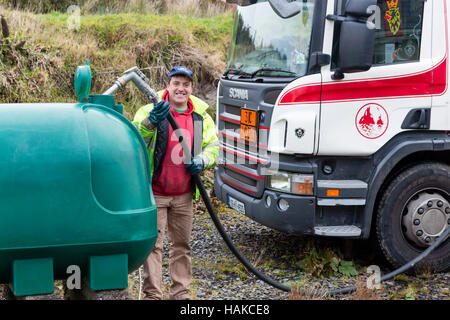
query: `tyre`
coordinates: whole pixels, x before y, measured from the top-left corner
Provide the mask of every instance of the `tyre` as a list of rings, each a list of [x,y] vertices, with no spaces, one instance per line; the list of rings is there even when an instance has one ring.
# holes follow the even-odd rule
[[[396,176],[384,191],[377,209],[376,224],[376,234],[379,246],[384,256],[391,265],[396,268],[400,267],[412,260],[434,243],[435,239],[450,227],[450,166],[437,163],[421,163],[407,169]],[[433,272],[441,272],[450,268],[450,240],[448,239],[432,252],[421,262],[414,267],[414,271],[421,272],[429,270]]]

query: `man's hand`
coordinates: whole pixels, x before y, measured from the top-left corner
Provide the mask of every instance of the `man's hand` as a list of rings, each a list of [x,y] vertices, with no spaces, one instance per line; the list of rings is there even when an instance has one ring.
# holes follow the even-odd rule
[[[167,117],[170,111],[170,106],[169,102],[159,101],[150,112],[148,116],[148,119],[153,126],[156,127],[162,121]]]
[[[203,171],[204,169],[204,160],[199,156],[194,156],[196,157],[192,158],[191,162],[188,164],[186,166],[187,171],[192,175],[197,174]]]

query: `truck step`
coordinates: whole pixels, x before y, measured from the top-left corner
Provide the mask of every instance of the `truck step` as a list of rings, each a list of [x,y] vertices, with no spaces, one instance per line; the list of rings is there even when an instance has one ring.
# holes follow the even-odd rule
[[[356,237],[360,236],[362,232],[360,228],[352,225],[347,225],[343,226],[323,226],[315,227],[315,234],[318,235],[322,236],[339,237]]]
[[[341,198],[333,199],[329,199],[318,198],[317,201],[317,205],[320,206],[329,206],[327,207],[334,206],[365,206],[366,204],[366,199],[339,199]]]

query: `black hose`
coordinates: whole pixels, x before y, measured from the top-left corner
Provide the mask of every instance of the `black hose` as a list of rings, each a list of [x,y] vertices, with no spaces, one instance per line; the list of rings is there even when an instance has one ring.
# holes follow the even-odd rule
[[[432,245],[415,258],[401,267],[386,275],[380,278],[380,283],[393,278],[397,275],[402,273],[408,270],[413,267],[427,256],[439,246],[443,242],[447,239],[450,233],[450,228],[446,228],[448,229],[440,236],[437,239]],[[334,295],[350,293],[356,290],[355,286],[348,287],[329,291],[329,295]]]
[[[265,274],[256,269],[242,254],[234,245],[231,240],[220,221],[216,213],[208,195],[200,178],[198,174],[193,176],[194,182],[198,187],[210,215],[217,229],[230,250],[247,269],[260,279],[270,285],[283,291],[290,292],[291,288],[276,281],[271,278]]]
[[[286,292],[291,292],[291,287],[281,284],[255,268],[242,254],[234,245],[220,221],[211,202],[208,194],[198,173],[192,176],[195,185],[199,188],[200,193],[208,211],[219,233],[231,251],[246,268],[258,278],[272,286]],[[450,233],[450,228],[446,228],[448,229],[427,249],[414,259],[403,266],[388,274],[380,278],[380,282],[386,281],[411,268],[427,256],[444,241],[446,240]],[[171,113],[169,113],[168,120],[179,140],[180,144],[182,144],[183,150],[189,150],[180,132],[179,127]],[[358,288],[354,286],[333,290],[326,292],[330,295],[334,295],[345,294],[353,292]]]
[[[216,228],[230,250],[247,269],[260,279],[268,284],[281,290],[289,292],[291,288],[280,283],[274,280],[258,270],[250,263],[234,245],[220,221],[215,211],[208,194],[199,175],[200,174],[193,174],[192,178],[195,184],[199,189],[200,193],[208,211],[214,223]],[[185,145],[181,147],[184,150],[188,150],[186,143],[182,136],[178,125],[176,121],[170,112],[167,118],[173,130],[177,135],[180,144]]]
[[[209,197],[199,176],[194,174],[193,178],[195,183],[198,187],[210,215],[217,229],[227,245],[232,252],[245,267],[257,277],[270,285],[283,291],[290,292],[291,288],[274,280],[258,270],[251,264],[233,244],[221,223],[212,205]],[[403,266],[388,274],[380,278],[380,283],[393,278],[397,275],[406,271],[411,268],[427,256],[449,236],[450,232],[450,228],[446,228],[448,229],[427,249],[414,259]],[[333,295],[345,294],[353,292],[357,289],[355,286],[348,287],[329,291],[328,294]]]

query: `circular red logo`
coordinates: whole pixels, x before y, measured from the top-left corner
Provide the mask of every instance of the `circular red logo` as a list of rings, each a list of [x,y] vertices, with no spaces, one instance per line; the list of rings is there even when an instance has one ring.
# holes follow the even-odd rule
[[[368,139],[375,139],[379,138],[384,135],[388,128],[389,124],[389,119],[388,114],[384,108],[380,105],[375,103],[371,103],[362,107],[357,113],[355,121],[356,127],[359,133],[364,137]]]

